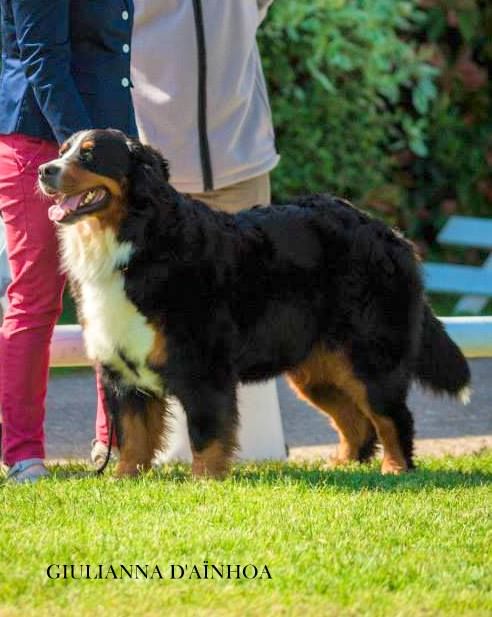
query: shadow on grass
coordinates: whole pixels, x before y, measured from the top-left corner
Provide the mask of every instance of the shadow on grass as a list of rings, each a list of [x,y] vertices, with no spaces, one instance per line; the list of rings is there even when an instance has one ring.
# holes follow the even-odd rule
[[[353,467],[343,470],[339,469],[301,468],[286,466],[286,469],[252,470],[236,470],[233,475],[234,479],[242,483],[276,485],[289,484],[297,484],[315,488],[327,488],[331,487],[348,492],[358,492],[362,490],[392,492],[419,492],[424,490],[437,488],[444,489],[467,488],[488,485],[492,485],[492,473],[476,470],[467,472],[446,469],[440,470],[419,469],[397,476],[383,476],[378,469],[367,466]]]
[[[430,489],[445,489],[468,488],[492,485],[492,473],[475,468],[481,463],[478,456],[471,470],[450,469],[449,461],[439,468],[440,463],[434,462],[431,469],[424,464],[412,472],[396,476],[383,476],[376,462],[369,465],[354,465],[344,469],[331,469],[319,464],[274,463],[252,464],[236,464],[225,482],[243,486],[291,486],[296,485],[316,489],[330,488],[350,492],[370,491],[379,492],[418,492]],[[51,466],[52,476],[49,481],[91,480],[105,482],[159,483],[168,482],[179,483],[214,482],[214,480],[196,480],[192,477],[190,466],[185,464],[165,465],[147,472],[136,478],[117,480],[113,477],[114,464],[110,464],[103,475],[97,475],[95,471],[82,464]]]
[[[398,476],[383,476],[377,468],[365,466],[343,470],[335,470],[303,467],[286,464],[273,467],[247,466],[235,466],[230,476],[226,481],[242,485],[267,485],[271,486],[294,485],[316,488],[332,488],[352,492],[359,492],[363,490],[392,492],[407,491],[417,492],[428,489],[444,489],[467,488],[492,484],[492,473],[477,471],[464,472],[457,470],[436,470],[420,469]],[[185,483],[194,482],[189,466],[182,465],[178,466],[170,466],[152,471],[141,477],[140,481]],[[112,477],[109,472],[105,477]]]

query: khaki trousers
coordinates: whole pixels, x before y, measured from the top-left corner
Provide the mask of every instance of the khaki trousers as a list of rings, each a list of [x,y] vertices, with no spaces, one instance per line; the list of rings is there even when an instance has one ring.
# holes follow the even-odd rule
[[[238,437],[240,446],[238,457],[244,460],[262,460],[266,459],[285,460],[286,451],[275,379],[264,383],[242,386],[238,390],[238,401],[240,424]],[[270,181],[269,174],[265,174],[215,191],[203,193],[194,193],[192,197],[201,200],[211,207],[232,213],[256,205],[265,205],[270,203]],[[177,401],[173,400],[171,404],[170,434],[166,451],[158,456],[158,462],[167,462],[175,460],[190,461],[191,457],[185,414]]]
[[[236,213],[243,209],[256,205],[265,205],[269,204],[271,199],[270,180],[270,175],[267,173],[245,181],[213,191],[201,193],[193,193],[192,197],[204,202],[211,207],[231,213]]]

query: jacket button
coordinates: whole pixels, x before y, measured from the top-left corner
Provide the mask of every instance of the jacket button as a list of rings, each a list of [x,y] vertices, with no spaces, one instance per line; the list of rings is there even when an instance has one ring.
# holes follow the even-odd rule
[[[123,11],[121,15],[123,20],[125,20],[125,21],[129,19],[129,15],[128,11],[124,10],[126,11]]]
[[[125,53],[129,53],[130,49],[130,46],[129,45],[125,43],[122,47],[123,52]]]
[[[129,86],[129,82],[130,83],[128,78],[124,77],[121,81],[121,85],[126,88]]]

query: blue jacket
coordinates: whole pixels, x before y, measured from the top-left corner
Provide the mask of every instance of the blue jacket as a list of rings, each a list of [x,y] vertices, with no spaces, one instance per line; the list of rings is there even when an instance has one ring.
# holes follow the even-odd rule
[[[131,135],[137,135],[131,96],[130,67],[130,49],[133,18],[133,0],[0,0],[2,41],[2,71],[0,77],[0,134],[19,133],[61,142],[76,131],[89,128],[117,128]]]

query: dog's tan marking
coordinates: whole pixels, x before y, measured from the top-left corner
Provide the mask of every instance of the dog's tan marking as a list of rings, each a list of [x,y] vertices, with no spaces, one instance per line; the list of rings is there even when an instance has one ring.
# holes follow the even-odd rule
[[[102,229],[110,228],[117,234],[122,220],[126,212],[126,206],[122,197],[113,195],[108,205],[104,209],[95,212],[90,215],[89,218],[94,218],[98,220]]]
[[[103,209],[86,215],[78,221],[72,224],[75,226],[83,239],[85,237],[89,243],[93,234],[101,233],[108,229],[112,230],[116,236],[119,229],[120,223],[123,217],[125,210],[121,199],[113,197],[108,205]]]
[[[304,401],[327,414],[334,428],[338,433],[340,441],[336,456],[332,461],[332,465],[344,465],[350,462],[359,460],[361,448],[365,445],[370,438],[374,429],[369,419],[362,413],[351,399],[335,386],[329,385],[318,385],[296,380],[291,374],[288,378],[289,383],[300,399]]]
[[[121,410],[121,422],[122,442],[120,446],[120,459],[115,472],[118,477],[137,475],[141,471],[150,469],[152,460],[156,452],[163,447],[166,436],[166,425],[165,421],[166,411],[166,403],[162,400],[149,398],[145,408],[145,412],[133,410],[126,408]]]
[[[224,444],[222,441],[216,440],[200,452],[193,450],[193,455],[192,472],[194,476],[201,477],[211,477],[217,479],[222,479],[228,472],[232,455],[235,448],[234,444],[230,443]]]
[[[68,151],[70,147],[68,143],[66,142],[64,142],[61,146],[58,153],[60,157]]]
[[[121,416],[121,424],[122,442],[120,445],[120,459],[116,468],[115,475],[119,477],[128,476],[135,476],[141,471],[149,470],[152,457],[152,453],[149,446],[148,431],[143,417],[138,413],[125,410]]]
[[[336,455],[332,461],[333,465],[345,465],[350,462],[359,460],[362,448],[366,444],[373,434],[374,428],[370,421],[347,396],[343,396],[337,404],[331,404],[328,401],[329,408],[328,412],[331,418],[332,424],[339,436],[340,440]]]
[[[167,361],[167,344],[165,336],[160,328],[155,326],[154,344],[147,358],[147,364],[151,367],[161,367],[165,365]]]
[[[69,162],[67,161],[64,166],[62,174],[60,178],[59,191],[67,195],[72,195],[81,193],[85,191],[90,190],[98,186],[106,188],[114,197],[122,197],[123,191],[121,184],[117,181],[111,178],[97,174],[84,168],[78,163],[73,161]]]
[[[365,385],[354,375],[351,364],[344,351],[328,351],[321,345],[316,347],[308,358],[296,369],[288,374],[296,390],[331,416],[341,435],[341,460],[352,460],[353,453],[361,438],[370,428],[367,421],[372,423],[384,448],[382,473],[397,473],[407,470],[407,465],[401,449],[396,427],[391,417],[379,415],[370,405]],[[327,394],[332,384],[341,392],[353,403],[347,415],[344,414],[345,406],[336,401],[329,400],[313,401],[313,385],[321,394],[325,385]],[[363,421],[362,425],[358,425],[358,415],[360,410],[368,419]]]
[[[77,162],[70,162],[65,164],[60,182],[59,191],[67,196],[84,193],[86,191],[99,187],[106,189],[110,195],[110,202],[102,209],[86,215],[84,218],[100,221],[101,228],[112,228],[116,233],[126,212],[125,190],[123,184],[111,178],[97,174],[81,167]]]
[[[407,471],[408,467],[401,451],[397,430],[394,421],[389,417],[376,414],[373,420],[376,427],[377,432],[383,444],[391,444],[391,448],[385,445],[384,450],[384,455],[381,469],[383,474],[398,474],[402,472]]]

